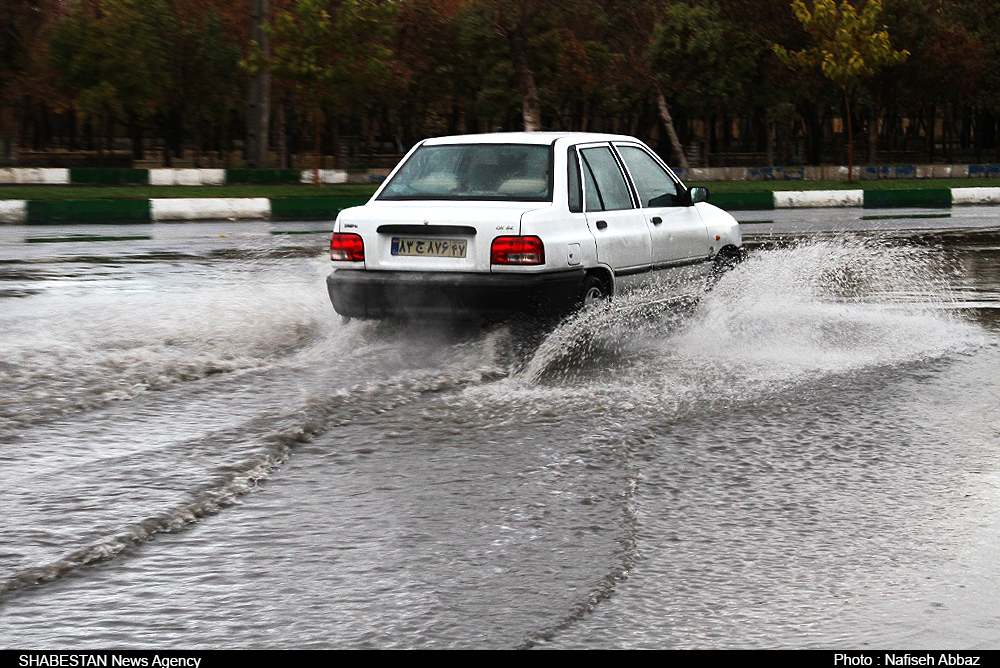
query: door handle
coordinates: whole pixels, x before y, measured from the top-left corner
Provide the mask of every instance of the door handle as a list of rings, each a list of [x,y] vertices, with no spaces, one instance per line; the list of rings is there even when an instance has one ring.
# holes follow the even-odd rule
[[[603,220],[597,220],[595,226],[596,224],[597,229],[602,231],[606,229],[607,227],[607,222]]]
[[[651,222],[655,225],[659,225],[663,223],[662,218],[658,217],[660,216],[656,216],[651,218]]]

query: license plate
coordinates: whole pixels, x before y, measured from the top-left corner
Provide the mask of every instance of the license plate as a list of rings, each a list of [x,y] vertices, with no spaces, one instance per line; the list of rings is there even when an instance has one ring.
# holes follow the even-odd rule
[[[393,237],[391,241],[391,255],[396,256],[445,257],[456,258],[466,258],[467,241],[459,239],[428,239],[397,237]]]

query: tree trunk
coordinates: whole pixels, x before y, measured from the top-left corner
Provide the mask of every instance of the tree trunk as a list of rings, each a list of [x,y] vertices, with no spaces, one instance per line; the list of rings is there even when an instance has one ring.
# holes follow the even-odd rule
[[[286,102],[282,101],[277,107],[277,117],[276,121],[277,137],[277,148],[279,156],[279,163],[281,168],[286,169],[291,169],[290,158],[288,147],[286,107]]]
[[[851,115],[850,98],[849,92],[845,89],[844,91],[845,101],[847,140],[848,174],[848,183],[853,182],[853,136]]]
[[[927,132],[928,162],[932,165],[934,161],[935,147],[936,119],[936,105],[932,103],[930,110],[930,117],[927,126]]]
[[[132,152],[133,160],[140,160],[144,159],[143,135],[141,123],[134,112],[130,114],[129,127],[131,136]]]
[[[535,132],[541,130],[540,105],[534,74],[527,64],[526,48],[521,28],[512,28],[507,30],[507,35],[519,88],[523,103],[522,109],[524,132]]]
[[[330,126],[332,150],[332,163],[331,167],[334,169],[340,169],[339,138],[339,117],[333,115]]]
[[[248,88],[247,131],[246,159],[248,168],[263,168],[267,167],[268,149],[269,104],[270,84],[270,69],[265,67],[259,71],[250,75]],[[265,58],[269,56],[269,39],[264,27],[268,19],[270,0],[251,0],[250,7],[251,16],[250,39],[258,44]]]
[[[69,129],[69,148],[72,153],[78,150],[77,121],[77,112],[75,106],[71,106],[68,113]]]
[[[878,124],[879,119],[878,114],[878,105],[873,103],[870,107],[870,111],[867,136],[868,140],[868,162],[873,165],[877,163]]]
[[[765,149],[765,154],[767,166],[771,168],[775,168],[775,159],[774,140],[772,136],[773,132],[773,123],[768,117],[766,111],[761,114],[764,135]]]
[[[948,103],[943,106],[943,125],[942,132],[943,152],[946,164],[950,164],[954,162],[953,157],[954,131],[954,123],[953,104]]]
[[[318,97],[314,104],[313,115],[314,113],[314,153],[313,172],[314,170],[313,182],[315,186],[321,186],[319,173],[320,165],[321,143],[321,111]]]
[[[657,100],[657,104],[661,120],[664,124],[674,152],[677,157],[679,168],[688,169],[689,165],[674,126],[673,119],[670,113],[666,99],[661,88],[657,85],[655,89]]]

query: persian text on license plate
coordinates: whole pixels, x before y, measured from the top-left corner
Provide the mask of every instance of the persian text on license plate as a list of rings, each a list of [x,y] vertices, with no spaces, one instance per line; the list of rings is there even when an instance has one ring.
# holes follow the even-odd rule
[[[398,237],[393,237],[391,241],[391,255],[396,256],[420,256],[441,257],[462,258],[466,257],[467,241],[459,239],[425,239]]]

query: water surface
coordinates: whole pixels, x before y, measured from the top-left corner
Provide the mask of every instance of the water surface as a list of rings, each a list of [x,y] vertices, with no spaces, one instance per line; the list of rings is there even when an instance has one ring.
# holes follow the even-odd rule
[[[661,287],[576,316],[547,333],[517,323],[483,329],[341,321],[326,301],[323,224],[237,224],[0,228],[0,543],[0,646],[24,648],[885,648],[1000,648],[997,508],[1000,503],[1000,222],[990,209],[957,209],[945,219],[920,211],[866,221],[859,212],[768,212],[744,222],[752,257],[684,312],[648,306],[669,291]]]

